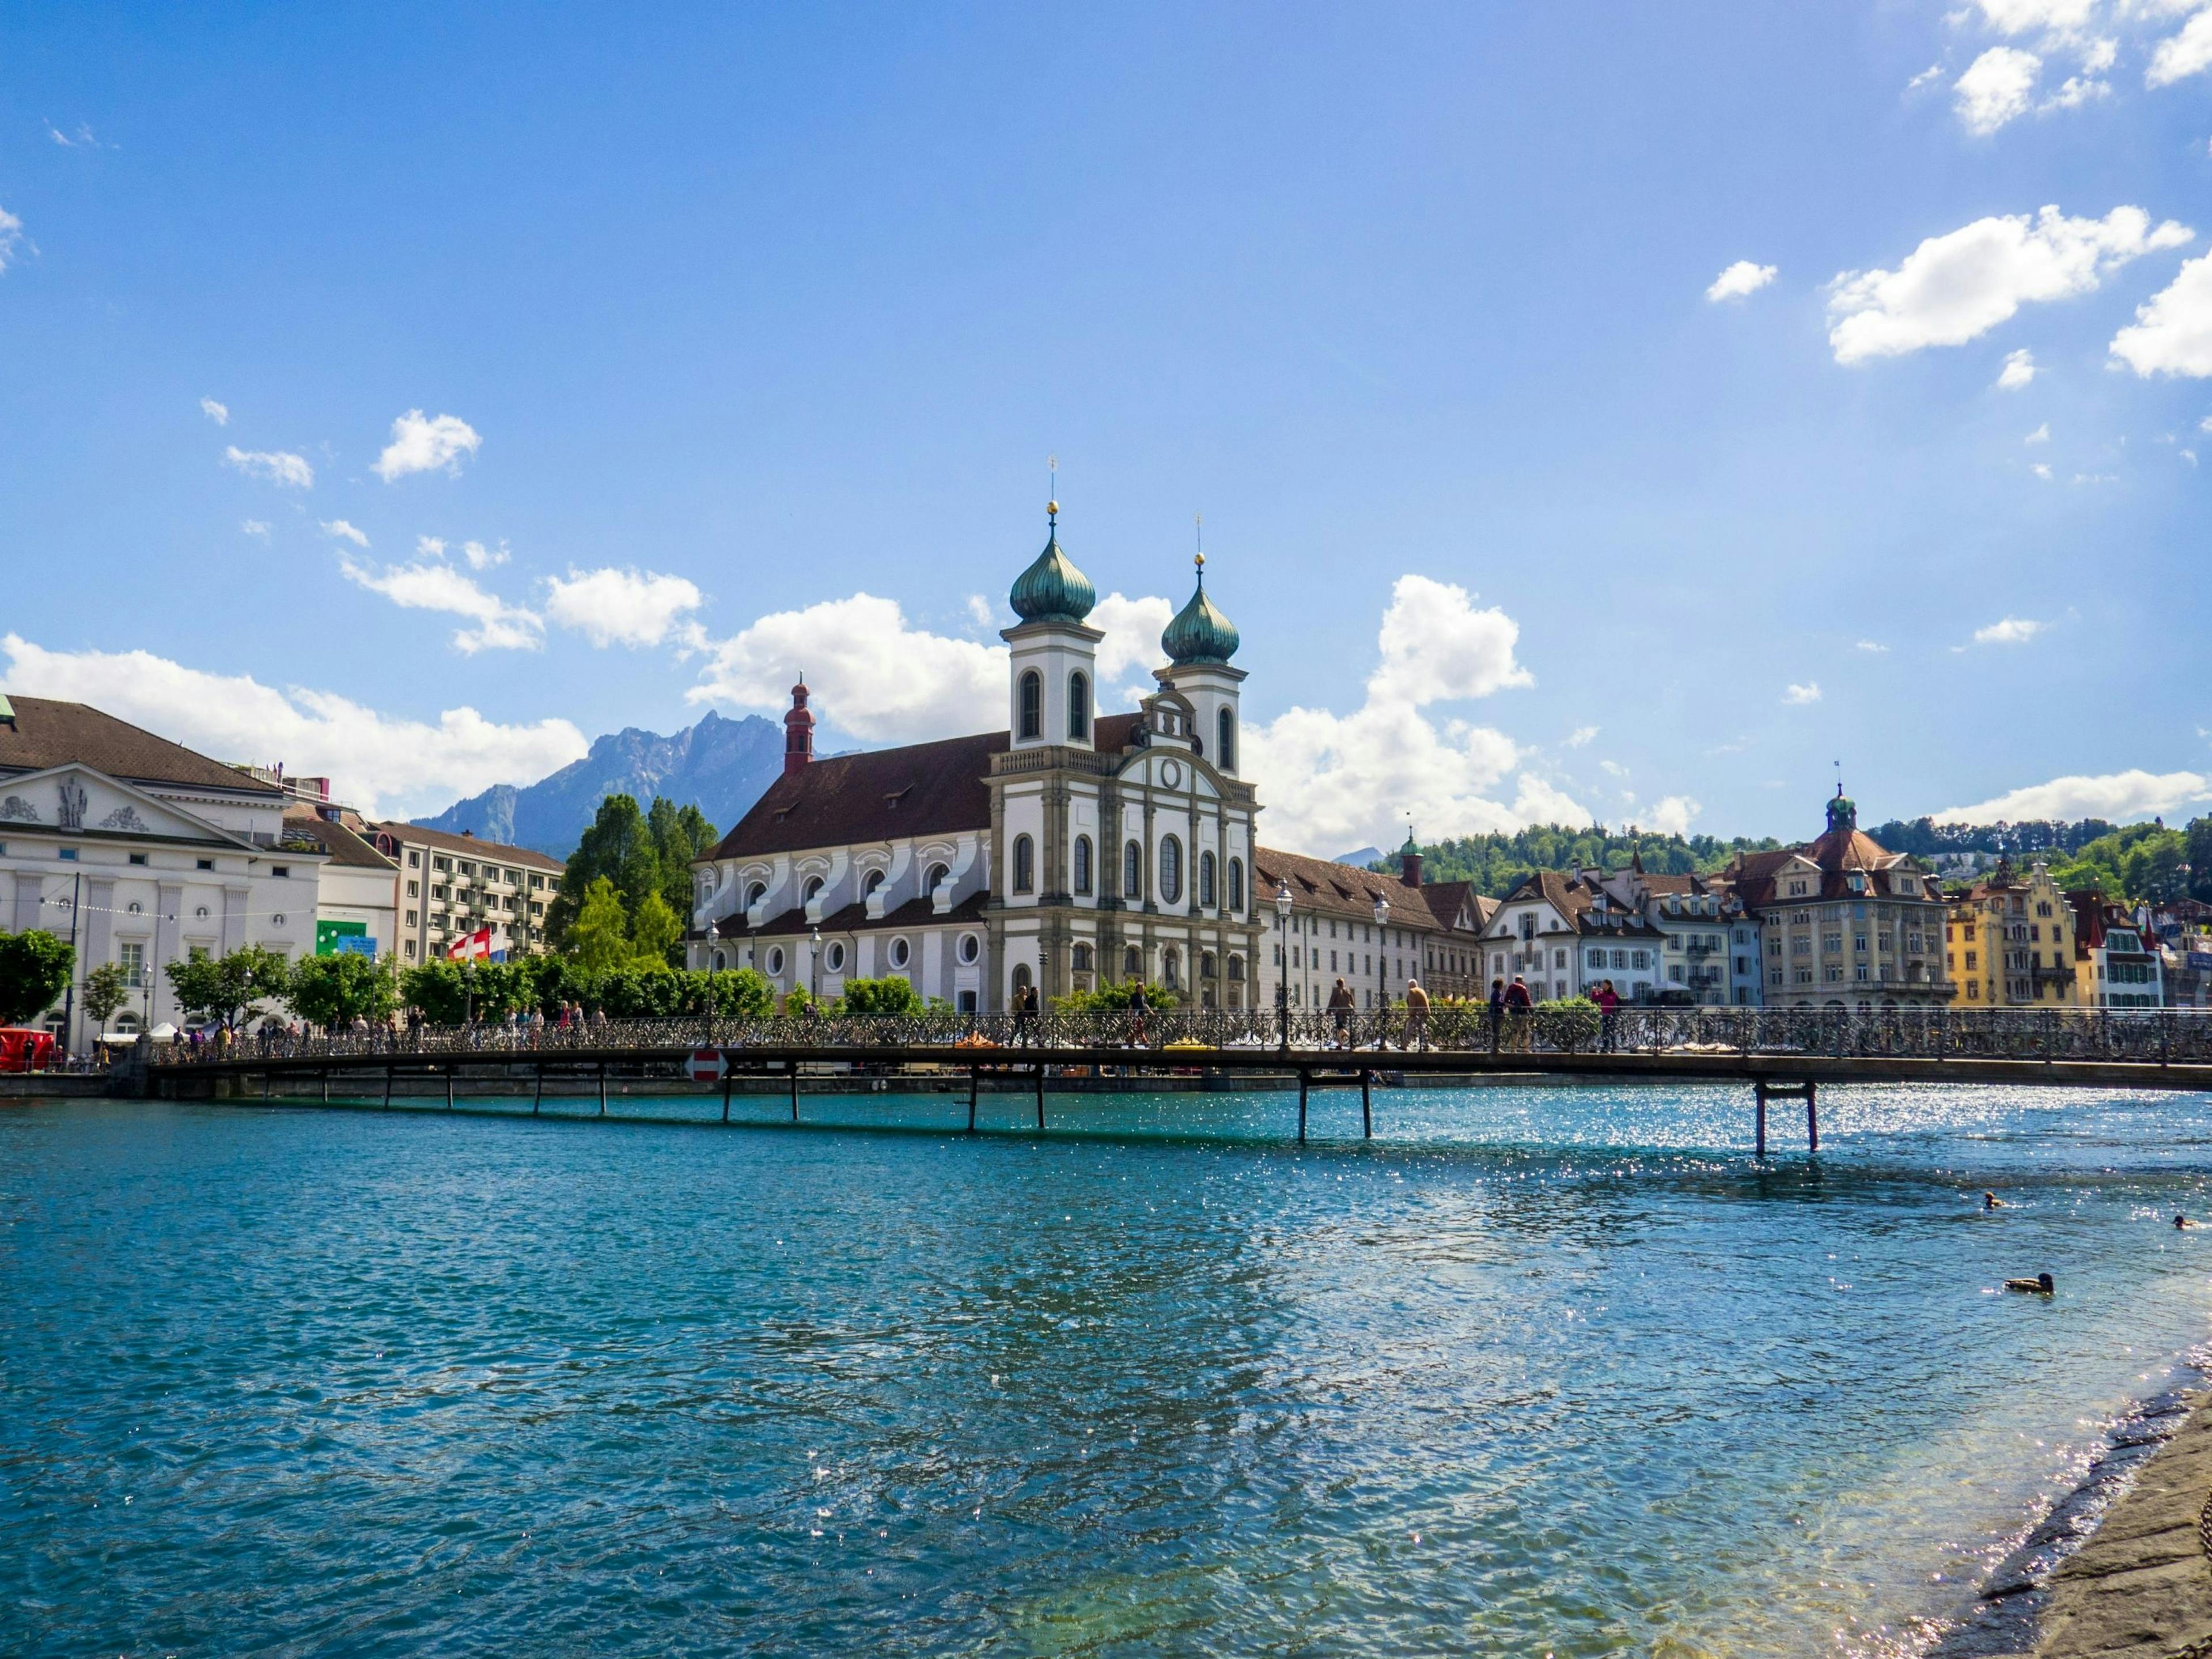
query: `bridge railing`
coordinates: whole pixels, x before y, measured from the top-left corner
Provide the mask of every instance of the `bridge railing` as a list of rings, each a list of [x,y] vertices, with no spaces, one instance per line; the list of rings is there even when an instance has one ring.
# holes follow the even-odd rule
[[[1377,1056],[1411,1052],[1450,1054],[1729,1054],[1800,1056],[2212,1064],[2212,1010],[1887,1010],[1626,1007],[1602,1018],[1585,1004],[1541,1005],[1496,1016],[1484,1006],[1445,1005],[1420,1014],[1388,1011],[1180,1009],[1136,1014],[820,1014],[751,1018],[673,1018],[578,1022],[565,1027],[492,1024],[290,1036],[243,1036],[226,1044],[155,1046],[149,1058],[157,1067],[264,1059],[345,1063],[550,1058],[621,1050],[666,1052],[707,1047],[772,1056],[779,1051],[898,1049],[958,1063],[1018,1060],[1024,1049],[1131,1050],[1149,1065],[1202,1065],[1206,1051],[1332,1050]]]

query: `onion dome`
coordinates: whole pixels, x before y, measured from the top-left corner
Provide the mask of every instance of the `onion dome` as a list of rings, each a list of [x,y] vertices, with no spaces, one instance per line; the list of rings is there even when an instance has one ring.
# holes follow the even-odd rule
[[[1227,662],[1241,644],[1238,631],[1206,594],[1203,586],[1203,554],[1196,556],[1197,586],[1190,600],[1170,623],[1161,637],[1162,647],[1172,662],[1179,665]]]
[[[1015,581],[1009,596],[1010,607],[1025,622],[1082,623],[1097,601],[1096,589],[1060,550],[1056,538],[1057,502],[1048,502],[1048,540],[1042,552]]]

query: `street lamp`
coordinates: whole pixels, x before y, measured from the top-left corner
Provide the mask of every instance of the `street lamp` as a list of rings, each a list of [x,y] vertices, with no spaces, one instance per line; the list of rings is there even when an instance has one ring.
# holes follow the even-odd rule
[[[1384,930],[1389,911],[1388,898],[1377,892],[1373,899],[1372,914],[1376,930],[1378,982],[1376,997],[1377,1024],[1377,1049],[1382,1046],[1383,1035],[1387,1028],[1388,990],[1387,981],[1388,959],[1382,947],[1387,944],[1387,935]]]
[[[810,973],[811,988],[810,1008],[818,1005],[820,992],[819,987],[821,960],[821,933],[818,926],[811,928],[810,934]]]
[[[1279,1052],[1287,1053],[1289,1032],[1289,990],[1288,974],[1291,963],[1291,952],[1287,942],[1287,931],[1293,902],[1292,895],[1285,880],[1279,883],[1273,902],[1279,919],[1279,931],[1284,937],[1278,942],[1279,975],[1276,999],[1280,1037]]]

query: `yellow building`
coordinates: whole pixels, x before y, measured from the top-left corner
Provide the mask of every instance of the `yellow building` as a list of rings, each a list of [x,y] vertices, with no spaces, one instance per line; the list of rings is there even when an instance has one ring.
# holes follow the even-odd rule
[[[2023,878],[2006,861],[1952,902],[1946,926],[1947,967],[1960,988],[1956,1007],[2081,1006],[2076,975],[2073,910],[2039,860]]]

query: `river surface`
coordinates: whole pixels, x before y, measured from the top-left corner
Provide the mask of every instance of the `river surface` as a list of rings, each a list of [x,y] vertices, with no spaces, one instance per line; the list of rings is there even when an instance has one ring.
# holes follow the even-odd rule
[[[1378,1091],[1376,1140],[1359,1142],[1357,1091],[1316,1096],[1313,1145],[1285,1145],[1296,1107],[1281,1095],[1054,1098],[1050,1137],[1016,1134],[1028,1097],[986,1097],[979,1139],[857,1126],[959,1121],[964,1100],[806,1100],[811,1130],[97,1102],[0,1104],[0,1651],[61,1655],[1821,1655],[1923,1653],[2033,1520],[2079,1480],[2116,1418],[2212,1334],[2212,1231],[2174,1231],[2174,1212],[2212,1209],[2212,1104],[2191,1097],[1868,1087],[1824,1092],[1821,1153],[1808,1159],[1796,1108],[1780,1110],[1769,1165],[1753,1166],[1743,1088],[1627,1087]],[[2046,1269],[2055,1298],[2004,1295],[2002,1278]],[[696,1097],[616,1109],[713,1116]],[[738,1100],[737,1115],[772,1120],[786,1103]]]

